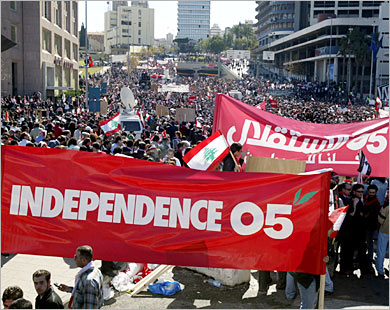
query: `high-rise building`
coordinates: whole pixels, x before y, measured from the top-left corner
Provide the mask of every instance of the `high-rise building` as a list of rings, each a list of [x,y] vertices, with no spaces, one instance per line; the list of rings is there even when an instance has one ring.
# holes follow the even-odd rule
[[[217,25],[219,24],[214,24],[210,29],[210,37],[217,36],[221,36],[222,34],[222,32],[219,26]]]
[[[137,6],[147,8],[149,7],[148,2],[149,1],[131,1],[131,6]]]
[[[42,98],[53,97],[63,90],[78,89],[79,50],[78,15],[78,1],[1,1],[1,32],[4,36],[17,44],[1,54],[1,95],[31,95],[38,91],[42,94]]]
[[[105,52],[111,54],[115,50],[117,54],[122,54],[128,51],[130,46],[151,46],[154,42],[154,8],[146,8],[142,6],[119,6],[116,11],[111,11],[105,12],[104,19],[104,38]]]
[[[117,11],[120,6],[128,6],[128,1],[112,1],[112,9],[113,11]]]
[[[177,26],[178,24],[177,34],[176,38],[182,39],[186,38],[196,40],[209,38],[210,34],[210,1],[178,1],[178,19]]]

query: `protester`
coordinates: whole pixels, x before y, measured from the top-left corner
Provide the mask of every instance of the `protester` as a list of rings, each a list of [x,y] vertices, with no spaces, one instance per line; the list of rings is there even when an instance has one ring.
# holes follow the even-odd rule
[[[224,158],[223,163],[223,171],[233,171],[237,172],[241,171],[241,166],[244,161],[241,157],[242,146],[240,143],[234,142],[230,147],[230,151],[228,155]]]
[[[75,262],[78,267],[82,268],[77,275],[76,278],[74,287],[71,287],[64,284],[60,284],[59,289],[65,292],[72,293],[69,307],[73,309],[82,309],[86,308],[91,309],[97,309],[103,307],[103,277],[101,272],[94,264],[92,260],[93,258],[93,251],[91,247],[86,245],[77,248],[74,258]]]
[[[10,304],[9,309],[33,309],[33,307],[31,302],[23,298],[18,298],[20,299],[17,299]]]
[[[375,266],[379,277],[384,278],[385,273],[384,264],[385,257],[389,250],[389,202],[390,201],[386,200],[383,207],[382,207],[378,216],[378,221],[380,225],[378,236],[377,251],[377,255],[375,261]],[[387,276],[389,276],[388,269],[387,270]]]
[[[2,295],[2,300],[4,308],[4,309],[8,309],[12,302],[18,299],[23,297],[23,292],[21,288],[17,286],[8,286],[4,291]]]
[[[53,289],[51,285],[51,273],[46,270],[36,270],[32,276],[33,280],[35,289],[38,294],[35,301],[35,309],[63,309],[64,307],[63,303],[61,299],[58,295]]]

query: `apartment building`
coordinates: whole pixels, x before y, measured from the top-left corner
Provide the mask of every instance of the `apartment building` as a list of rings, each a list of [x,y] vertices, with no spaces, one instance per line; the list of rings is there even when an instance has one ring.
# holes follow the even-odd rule
[[[129,50],[129,46],[151,46],[154,42],[154,9],[146,7],[144,1],[141,6],[121,6],[117,7],[116,11],[111,11],[105,12],[104,19],[104,40],[105,52],[109,54],[117,53],[121,54],[125,53]]]
[[[52,97],[65,90],[78,89],[78,68],[79,50],[78,27],[78,1],[1,1],[1,31],[4,36],[17,44],[1,54],[1,95],[31,95],[38,91],[45,97]]]
[[[176,38],[181,39],[187,38],[194,40],[205,39],[209,38],[210,34],[210,1],[178,1],[178,29]]]

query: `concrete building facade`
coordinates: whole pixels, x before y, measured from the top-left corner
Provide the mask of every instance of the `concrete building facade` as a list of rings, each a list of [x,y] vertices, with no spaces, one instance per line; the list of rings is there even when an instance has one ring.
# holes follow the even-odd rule
[[[210,29],[210,37],[217,36],[222,36],[223,33],[221,29],[218,24],[214,24]]]
[[[177,26],[178,24],[177,34],[176,38],[181,39],[187,38],[192,40],[207,39],[210,37],[210,1],[178,1],[178,17]]]
[[[104,32],[88,32],[88,45],[89,43],[88,49],[89,51],[100,52],[104,52]]]
[[[379,37],[383,37],[383,45],[378,54],[378,60],[375,64],[373,70],[377,86],[389,80],[389,61],[388,54],[389,10],[388,3],[376,1],[311,1],[306,9],[310,25],[278,39],[269,41],[263,44],[256,50],[258,69],[265,69],[280,76],[291,77],[314,81],[324,82],[330,80],[345,83],[348,89],[358,92],[360,87],[360,79],[363,75],[363,93],[368,95],[370,87],[370,63],[368,62],[363,70],[362,66],[356,62],[354,55],[348,55],[344,58],[339,52],[342,39],[354,28],[358,28],[371,38],[374,27],[379,33]],[[262,59],[263,51],[274,52],[274,60],[269,62]],[[357,76],[359,81],[353,80]]]
[[[146,8],[142,6],[119,6],[116,11],[111,11],[105,12],[104,19],[104,41],[105,51],[107,54],[118,53],[125,53],[129,50],[129,46],[151,46],[154,42],[154,8]]]
[[[2,35],[15,42],[15,46],[1,54],[1,95],[31,95],[38,91],[42,93],[43,98],[52,97],[61,91],[73,89],[78,89],[78,68],[79,50],[78,27],[78,1],[1,1],[1,29]]]

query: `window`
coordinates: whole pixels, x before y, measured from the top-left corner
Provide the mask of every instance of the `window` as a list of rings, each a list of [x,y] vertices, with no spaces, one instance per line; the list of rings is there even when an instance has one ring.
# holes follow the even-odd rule
[[[141,15],[141,12],[143,11],[139,10],[138,11],[138,15]]]
[[[62,70],[61,66],[57,65],[55,67],[55,86],[62,86]]]
[[[16,11],[16,1],[10,1],[10,8],[11,10]]]
[[[58,0],[55,8],[55,22],[57,26],[62,27],[62,3],[59,1]]]
[[[71,86],[70,82],[71,84],[71,69],[69,68],[64,68],[65,78],[64,85],[65,87],[69,87]]]
[[[138,22],[138,27],[141,27],[141,22]]]
[[[70,5],[70,1],[65,1],[65,10],[66,26],[66,31],[70,33],[71,30],[70,26],[71,18]]]
[[[51,53],[52,49],[51,48],[51,32],[47,30],[43,29],[42,30],[42,49],[50,53]]]
[[[77,87],[78,83],[77,84],[78,76],[78,72],[77,70],[73,70],[73,74],[72,85],[72,87],[75,89],[79,88]]]
[[[50,21],[51,21],[51,1],[45,1],[43,5],[43,16]]]
[[[71,59],[70,48],[70,41],[65,39],[64,41],[65,45],[64,43],[65,51],[65,57],[68,57],[66,58]]]
[[[17,42],[17,29],[16,25],[12,24],[10,28],[11,32],[10,39],[11,37],[11,41],[16,42]]]
[[[62,56],[62,38],[60,36],[56,35],[55,34],[54,47],[54,53],[60,56]]]
[[[73,59],[77,61],[78,59],[78,48],[77,44],[73,44]]]
[[[138,35],[141,35],[141,30],[138,30]]]
[[[141,44],[141,38],[138,38],[138,44]]]

